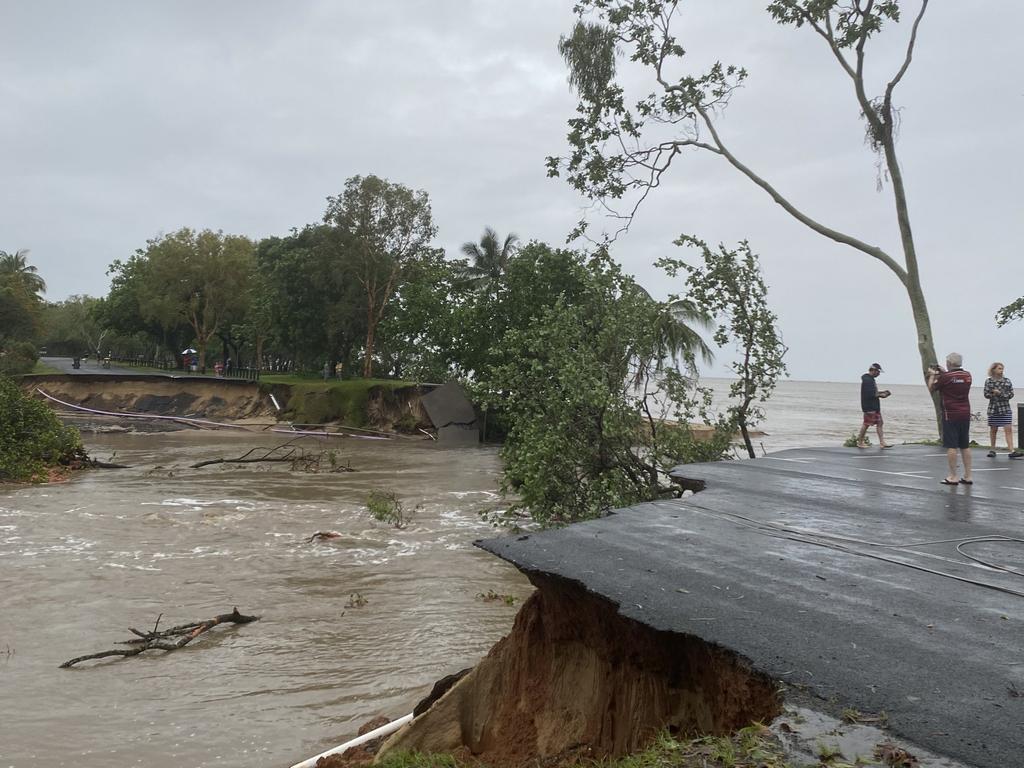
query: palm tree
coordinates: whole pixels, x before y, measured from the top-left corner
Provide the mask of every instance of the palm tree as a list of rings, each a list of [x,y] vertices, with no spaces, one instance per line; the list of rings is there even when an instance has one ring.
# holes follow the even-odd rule
[[[516,250],[519,239],[516,234],[510,233],[499,247],[499,237],[492,228],[486,227],[479,243],[467,242],[462,245],[461,252],[472,260],[462,270],[462,276],[480,292],[490,292],[503,275]]]
[[[663,354],[676,360],[687,353],[692,353],[706,363],[713,363],[714,355],[712,350],[701,335],[700,331],[711,332],[715,326],[713,317],[699,308],[688,297],[668,302],[658,320],[658,333]]]
[[[27,263],[28,249],[22,249],[12,253],[0,251],[0,274],[12,275],[21,280],[26,288],[33,294],[41,294],[46,292],[45,282],[38,272],[36,267]]]

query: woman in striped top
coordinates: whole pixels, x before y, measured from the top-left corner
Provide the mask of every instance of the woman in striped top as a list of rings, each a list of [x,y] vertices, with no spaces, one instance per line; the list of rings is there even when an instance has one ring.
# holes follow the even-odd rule
[[[996,457],[995,446],[999,427],[1003,427],[1007,445],[1011,457],[1017,458],[1023,454],[1014,451],[1013,444],[1012,411],[1009,401],[1014,397],[1012,382],[1004,376],[1004,364],[995,361],[989,368],[983,392],[985,398],[989,400],[988,411],[988,422],[990,430],[990,448],[987,457]]]

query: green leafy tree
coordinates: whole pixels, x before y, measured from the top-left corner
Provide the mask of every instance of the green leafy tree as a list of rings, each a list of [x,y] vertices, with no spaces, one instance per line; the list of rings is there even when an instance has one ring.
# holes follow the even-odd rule
[[[324,222],[338,229],[343,237],[350,252],[351,275],[363,288],[365,296],[366,330],[362,373],[365,378],[372,377],[377,327],[388,313],[393,298],[405,278],[410,265],[430,249],[430,243],[436,233],[427,192],[413,191],[405,186],[371,175],[350,177],[341,195],[329,197]]]
[[[122,340],[130,340],[129,346],[136,351],[146,352],[151,349],[154,358],[169,357],[174,358],[192,340],[192,331],[184,316],[161,303],[160,312],[154,312],[150,302],[154,290],[150,284],[153,279],[150,263],[144,250],[140,249],[126,260],[114,260],[107,273],[111,278],[110,292],[91,310],[98,324]],[[98,346],[90,348],[98,357],[104,350]]]
[[[463,244],[460,251],[469,259],[461,271],[462,276],[477,290],[489,294],[496,288],[515,253],[519,239],[516,234],[510,233],[502,242],[492,228],[486,227],[479,243],[470,241]]]
[[[305,367],[320,367],[325,356],[349,363],[366,332],[363,289],[351,274],[355,269],[344,233],[325,225],[305,227],[284,238],[272,237],[261,241],[257,250],[257,277],[255,282],[251,317],[279,356],[293,360]]]
[[[63,425],[52,411],[43,403],[27,396],[7,377],[0,375],[0,483],[38,481],[45,480],[48,468],[67,465],[86,458],[79,434],[73,427]]]
[[[46,287],[35,268],[25,261],[26,251],[22,250],[12,254],[0,252],[0,374],[19,374],[29,372],[38,360],[36,341],[41,330],[43,302],[39,294]]]
[[[498,345],[497,363],[479,385],[490,407],[502,409],[508,424],[508,434],[502,452],[505,468],[504,488],[519,494],[520,502],[511,509],[513,516],[523,510],[542,525],[558,525],[602,515],[609,509],[676,494],[665,473],[678,463],[719,458],[728,444],[728,430],[718,431],[710,442],[696,441],[688,425],[699,409],[690,367],[664,366],[656,354],[660,344],[657,322],[666,307],[652,299],[603,252],[588,259],[576,254],[573,267],[581,281],[572,294],[564,294],[535,310],[529,323],[509,327]]]
[[[43,341],[50,354],[61,354],[79,357],[84,351],[98,350],[110,334],[110,329],[102,326],[99,321],[97,311],[101,303],[99,299],[83,295],[73,295],[64,301],[48,303],[43,311]]]
[[[676,244],[693,246],[701,252],[703,265],[695,266],[673,259],[663,259],[658,263],[674,278],[681,270],[687,274],[688,293],[684,301],[703,308],[718,319],[713,341],[721,347],[734,346],[740,355],[730,366],[737,379],[730,387],[730,397],[734,402],[728,408],[730,420],[739,430],[750,459],[756,456],[749,432],[765,416],[760,405],[770,398],[778,380],[787,371],[783,359],[787,350],[778,329],[776,315],[768,308],[767,287],[763,280],[757,258],[746,241],[740,243],[736,250],[730,250],[721,245],[716,249],[709,248],[705,242],[685,235]]]
[[[456,321],[469,299],[467,283],[462,278],[461,264],[445,260],[443,251],[437,249],[428,252],[410,264],[402,285],[395,293],[393,311],[381,321],[378,331],[378,348],[383,370],[394,377],[429,382],[444,381],[458,376],[461,371],[455,347]]]
[[[207,348],[211,340],[218,332],[243,316],[248,295],[246,289],[253,266],[254,244],[247,238],[206,230],[198,232],[185,228],[174,233],[150,240],[141,255],[146,263],[139,299],[142,316],[158,321],[164,328],[183,321],[190,327],[198,350],[200,367],[205,369]]]
[[[885,26],[901,21],[901,3],[896,0],[773,0],[767,10],[777,23],[805,29],[818,36],[849,85],[866,128],[867,142],[879,162],[879,184],[888,180],[893,196],[895,222],[900,234],[902,259],[865,240],[816,220],[732,151],[720,125],[723,112],[748,75],[742,67],[716,62],[703,72],[687,71],[685,52],[673,29],[680,0],[578,0],[575,7],[580,17],[571,34],[562,38],[559,47],[569,69],[569,81],[580,97],[576,117],[569,121],[569,158],[548,158],[549,175],[564,175],[572,187],[609,207],[618,206],[622,227],[628,226],[639,205],[686,152],[704,152],[718,157],[763,190],[794,219],[823,237],[847,246],[885,265],[906,288],[916,328],[922,378],[936,358],[928,310],[921,282],[904,181],[896,149],[900,112],[894,101],[895,92],[911,65],[917,34],[929,0],[920,0],[908,34],[903,57],[887,81],[875,92],[865,76],[869,45]],[[645,68],[651,87],[636,94],[625,80],[617,77],[616,64],[622,56]],[[577,233],[587,228],[582,221]]]

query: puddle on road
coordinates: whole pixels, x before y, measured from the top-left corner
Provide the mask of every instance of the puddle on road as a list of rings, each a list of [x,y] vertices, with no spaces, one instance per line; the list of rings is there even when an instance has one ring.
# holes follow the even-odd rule
[[[859,756],[867,765],[888,764],[875,758],[875,750],[879,745],[888,744],[905,751],[914,757],[921,768],[971,768],[966,764],[938,755],[905,740],[897,739],[891,734],[873,724],[850,724],[820,712],[800,707],[786,706],[783,714],[772,722],[771,729],[787,748],[789,758],[799,763],[817,764],[823,752],[838,753],[835,759],[855,764]]]

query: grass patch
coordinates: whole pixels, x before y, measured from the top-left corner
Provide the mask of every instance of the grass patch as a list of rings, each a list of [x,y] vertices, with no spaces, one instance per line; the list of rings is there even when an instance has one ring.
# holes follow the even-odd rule
[[[415,752],[400,752],[386,755],[378,765],[382,768],[460,768],[463,764],[458,762],[453,756],[444,754],[426,754]],[[473,764],[480,768],[480,764]]]
[[[59,369],[44,362],[41,360],[37,360],[34,367],[29,373],[31,375],[37,375],[58,374],[63,372]]]
[[[565,768],[802,768],[807,764],[791,762],[787,758],[785,748],[766,726],[754,724],[730,736],[677,739],[666,733],[659,734],[648,748],[640,752],[613,760],[594,760],[590,759],[558,761],[550,763]],[[485,768],[486,764],[478,761],[460,761],[450,754],[425,755],[420,753],[399,752],[385,754],[378,764],[382,768]],[[852,765],[842,761],[842,755],[830,749],[828,756],[818,755],[823,762],[817,764],[837,768]]]

